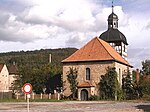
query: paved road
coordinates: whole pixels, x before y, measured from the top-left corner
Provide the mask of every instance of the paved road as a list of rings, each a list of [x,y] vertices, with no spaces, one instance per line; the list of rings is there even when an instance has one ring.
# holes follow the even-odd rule
[[[30,112],[150,112],[150,103],[142,103],[124,102],[109,102],[103,101],[105,102],[99,101],[86,102],[74,101],[76,102],[71,101],[69,102],[36,102],[32,102],[30,105]],[[27,105],[28,104],[20,102],[22,103],[0,103],[0,112],[27,112]]]

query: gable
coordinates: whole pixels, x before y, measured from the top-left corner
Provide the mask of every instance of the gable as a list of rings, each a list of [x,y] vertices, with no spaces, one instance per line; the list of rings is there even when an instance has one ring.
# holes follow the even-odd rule
[[[67,58],[62,61],[62,63],[73,62],[77,62],[92,61],[106,61],[111,60],[119,62],[126,65],[130,66],[132,65],[128,65],[130,64],[120,56],[120,54],[106,42],[102,40],[97,37],[96,37],[93,39],[80,49],[78,50],[73,54]]]

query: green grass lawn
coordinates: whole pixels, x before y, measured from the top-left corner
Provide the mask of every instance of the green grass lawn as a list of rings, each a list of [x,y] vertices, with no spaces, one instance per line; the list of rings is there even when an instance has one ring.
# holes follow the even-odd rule
[[[63,102],[65,100],[54,100],[50,99],[52,100],[48,99],[37,99],[31,100],[30,98],[30,102]],[[26,100],[22,99],[16,100],[18,99],[0,99],[0,102],[26,102]]]

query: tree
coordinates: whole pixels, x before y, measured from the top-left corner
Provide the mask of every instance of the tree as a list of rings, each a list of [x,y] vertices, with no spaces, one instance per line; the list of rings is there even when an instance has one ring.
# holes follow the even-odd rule
[[[117,72],[116,72],[114,67],[109,67],[105,70],[107,71],[105,75],[102,75],[100,80],[99,87],[100,85],[99,91],[100,89],[100,95],[102,99],[115,99],[116,95],[117,95],[118,87],[119,87],[118,84],[117,76]]]
[[[123,91],[125,94],[126,99],[132,99],[134,94],[134,88],[131,77],[130,71],[128,70],[126,75],[127,76],[123,78],[122,81],[122,87]]]
[[[18,84],[20,88],[26,83],[31,83],[33,87],[33,91],[36,93],[41,93],[45,92],[47,93],[51,92],[55,89],[56,89],[57,86],[62,86],[61,84],[61,80],[60,73],[61,75],[61,70],[59,66],[56,66],[56,64],[45,64],[45,65],[32,67],[30,66],[25,66],[21,67],[19,73],[20,73],[19,77],[20,75],[20,82],[19,80]],[[56,74],[58,76],[59,74],[59,77],[55,78]],[[46,89],[46,91],[43,91],[43,89]],[[51,82],[55,82],[56,83],[51,83]]]
[[[77,87],[78,83],[77,80],[78,72],[76,68],[70,67],[70,70],[67,72],[68,76],[67,74],[67,79],[70,84],[70,91],[71,89],[73,99],[74,99],[77,91]]]
[[[141,89],[143,94],[146,95],[150,95],[150,79],[149,78],[145,78],[143,76],[140,80],[140,85],[139,86]]]
[[[143,75],[150,75],[150,60],[146,60],[142,62],[142,71]]]
[[[143,94],[145,95],[149,95],[150,93],[150,60],[146,60],[142,62],[142,68],[141,72],[142,74],[140,78],[139,85],[139,86],[141,89]]]
[[[143,95],[142,89],[140,85],[142,77],[141,76],[139,72],[139,75],[140,76],[135,75],[138,73],[135,73],[139,71],[137,71],[133,70],[132,73],[132,82],[134,90],[134,94],[135,98],[141,98]],[[138,77],[140,78],[138,80],[137,76]]]

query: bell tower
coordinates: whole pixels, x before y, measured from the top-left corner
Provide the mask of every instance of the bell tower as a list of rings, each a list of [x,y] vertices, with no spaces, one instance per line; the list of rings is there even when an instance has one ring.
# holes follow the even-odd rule
[[[112,1],[112,12],[108,17],[108,27],[107,31],[104,32],[98,37],[105,41],[109,43],[126,61],[127,59],[127,48],[128,44],[126,38],[123,33],[121,33],[118,29],[118,19],[119,21],[118,17],[114,12],[114,6]]]

